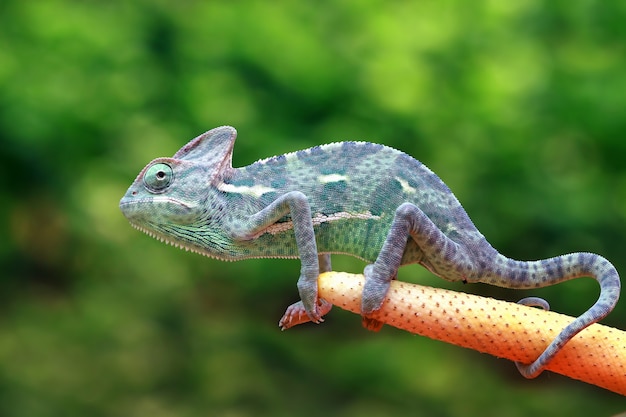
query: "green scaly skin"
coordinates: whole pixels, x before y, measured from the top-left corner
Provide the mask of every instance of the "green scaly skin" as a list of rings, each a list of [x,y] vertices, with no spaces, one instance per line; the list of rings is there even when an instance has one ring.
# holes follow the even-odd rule
[[[212,130],[192,140],[172,157],[155,159],[143,169],[120,202],[120,209],[135,227],[161,240],[216,259],[235,260],[254,258],[301,258],[301,269],[298,286],[301,301],[289,307],[279,324],[284,329],[309,320],[319,324],[331,305],[317,297],[317,276],[331,269],[330,254],[348,254],[370,262],[364,272],[366,278],[362,303],[363,324],[370,330],[378,330],[382,324],[367,317],[380,307],[400,265],[419,263],[435,274],[449,281],[481,282],[509,288],[537,288],[584,276],[594,277],[599,283],[601,292],[596,303],[564,329],[531,365],[517,364],[522,374],[530,378],[538,375],[566,342],[587,326],[605,317],[615,307],[620,291],[619,276],[613,265],[601,256],[589,253],[575,253],[537,261],[517,261],[499,254],[476,228],[457,199],[444,183],[422,163],[395,149],[366,142],[347,142],[333,143],[262,160],[242,168],[232,168],[232,154],[236,133],[235,128],[224,126]],[[548,307],[543,300],[532,299],[523,303]]]

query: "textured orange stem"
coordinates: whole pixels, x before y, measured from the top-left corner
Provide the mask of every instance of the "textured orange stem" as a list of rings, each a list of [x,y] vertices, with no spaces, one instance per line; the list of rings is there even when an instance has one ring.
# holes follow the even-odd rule
[[[532,362],[564,327],[574,319],[565,315],[495,299],[397,281],[393,281],[391,288],[383,305],[372,317],[387,324],[410,332],[511,360],[526,363]],[[593,324],[581,332],[565,345],[546,368],[551,371],[626,395],[626,332],[598,324]],[[359,314],[364,276],[330,271],[319,276],[319,295],[336,306]]]

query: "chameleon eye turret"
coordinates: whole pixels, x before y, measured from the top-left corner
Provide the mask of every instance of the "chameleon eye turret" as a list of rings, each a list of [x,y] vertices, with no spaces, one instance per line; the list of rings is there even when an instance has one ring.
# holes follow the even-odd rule
[[[174,174],[171,166],[163,162],[159,162],[149,167],[145,172],[143,178],[143,182],[146,188],[152,192],[159,193],[167,189],[172,182]]]

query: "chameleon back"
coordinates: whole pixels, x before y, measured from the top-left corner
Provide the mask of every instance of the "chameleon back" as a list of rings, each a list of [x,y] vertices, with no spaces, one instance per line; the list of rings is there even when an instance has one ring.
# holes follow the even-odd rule
[[[426,166],[404,153],[389,147],[365,142],[337,142],[262,160],[251,165],[234,170],[233,175],[223,180],[226,186],[217,187],[227,190],[234,206],[241,208],[244,216],[252,213],[269,204],[279,196],[290,191],[300,191],[306,195],[310,204],[319,252],[348,254],[371,262],[375,260],[383,244],[397,207],[406,202],[417,204],[444,231],[452,238],[467,238],[472,235],[477,238],[482,238],[457,200],[445,184]],[[282,253],[263,253],[263,256],[298,256],[292,233],[283,233],[290,230],[291,224],[288,216],[271,226],[251,244],[264,248],[282,248]],[[421,257],[415,244],[409,244],[403,263],[417,262]],[[248,192],[255,186],[259,195]]]

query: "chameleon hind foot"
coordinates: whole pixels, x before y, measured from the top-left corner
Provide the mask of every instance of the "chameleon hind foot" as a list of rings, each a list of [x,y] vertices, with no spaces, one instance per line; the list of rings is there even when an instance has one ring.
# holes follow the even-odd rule
[[[384,323],[375,319],[367,317],[368,316],[362,316],[362,326],[368,330],[373,332],[377,332],[381,330],[384,324]]]
[[[370,331],[377,332],[383,327],[383,322],[373,319],[368,315],[380,309],[384,301],[390,286],[390,281],[394,279],[380,279],[375,276],[375,269],[373,263],[364,268],[365,281],[362,294],[361,307],[362,323],[363,327]]]
[[[307,313],[301,300],[288,307],[279,322],[279,326],[281,330],[285,330],[300,324],[306,323],[312,321]],[[320,313],[320,317],[325,315],[332,309],[332,304],[325,300],[320,298],[318,301],[318,312]],[[318,322],[322,322],[325,320],[321,317]]]

